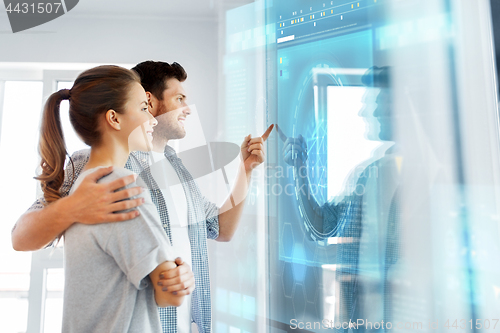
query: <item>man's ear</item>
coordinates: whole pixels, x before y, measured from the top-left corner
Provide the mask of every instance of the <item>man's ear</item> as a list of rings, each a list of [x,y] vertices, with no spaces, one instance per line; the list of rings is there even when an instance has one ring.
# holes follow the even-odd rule
[[[107,124],[116,130],[121,130],[121,129],[120,121],[118,113],[114,110],[111,109],[106,112],[105,117]]]
[[[153,106],[154,100],[153,102],[154,97],[150,92],[146,91],[147,98],[148,104],[148,106],[150,109],[154,107]]]
[[[157,98],[150,92],[146,91],[147,98],[148,102],[148,108],[150,113],[155,117],[157,116],[157,114],[159,107],[159,102]]]

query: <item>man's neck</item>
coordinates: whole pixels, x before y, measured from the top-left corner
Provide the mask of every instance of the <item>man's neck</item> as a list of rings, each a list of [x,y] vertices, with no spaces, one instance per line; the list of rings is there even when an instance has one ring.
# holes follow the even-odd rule
[[[161,144],[156,144],[156,142],[153,146],[153,151],[158,153],[162,153],[163,155],[166,146],[168,145],[168,139]]]

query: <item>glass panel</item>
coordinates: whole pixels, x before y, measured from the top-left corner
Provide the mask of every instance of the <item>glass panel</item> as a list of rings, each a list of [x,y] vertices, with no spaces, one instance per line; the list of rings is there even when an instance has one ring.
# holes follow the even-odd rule
[[[498,216],[498,120],[489,35],[491,31],[487,2],[477,3],[443,0],[421,1],[362,0],[310,1],[266,1],[266,25],[273,25],[276,38],[267,44],[266,77],[269,122],[278,124],[277,139],[269,141],[268,168],[269,255],[269,328],[271,332],[300,328],[315,332],[335,327],[338,332],[402,329],[413,332],[440,330],[458,324],[466,333],[487,316],[492,327],[492,309],[499,309],[499,270],[490,266],[500,258]],[[243,45],[250,36],[240,35]]]
[[[264,223],[255,223],[265,220],[265,193],[264,169],[260,167],[255,170],[245,204],[245,210],[240,223],[241,228],[234,236],[229,257],[227,245],[221,244],[214,245],[210,255],[217,259],[211,263],[211,278],[213,285],[213,315],[215,332],[265,332],[266,301],[268,296],[265,290],[265,271],[266,229]],[[248,134],[258,136],[265,132],[264,113],[266,105],[265,76],[265,46],[269,30],[265,26],[263,1],[258,1],[227,11],[226,16],[224,71],[223,100],[220,101],[223,112],[221,116],[223,129],[217,139],[239,145]],[[226,167],[229,181],[235,179],[237,167],[238,159]],[[203,191],[204,195],[210,195],[215,190]]]
[[[42,104],[42,82],[25,82],[7,81],[5,85],[4,102],[2,114],[2,125],[0,143],[0,155],[3,163],[0,163],[0,172],[3,176],[0,194],[0,208],[3,222],[0,226],[0,286],[0,319],[2,325],[2,332],[24,332],[26,328],[28,305],[27,299],[30,281],[31,252],[17,252],[13,250],[10,236],[12,227],[17,219],[35,201],[37,184],[34,179],[38,156],[37,150],[39,121]]]

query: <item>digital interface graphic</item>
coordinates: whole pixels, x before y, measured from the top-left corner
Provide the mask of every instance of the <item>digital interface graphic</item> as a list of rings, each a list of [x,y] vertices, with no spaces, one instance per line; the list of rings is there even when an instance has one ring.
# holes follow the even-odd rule
[[[266,229],[250,228],[245,231],[249,245],[233,262],[244,278],[224,282],[225,287],[217,290],[218,304],[224,304],[217,312],[220,332],[260,331],[259,320],[263,320],[269,332],[324,332],[371,332],[405,328],[409,331],[429,331],[438,323],[444,326],[447,317],[480,318],[475,293],[480,291],[489,304],[495,304],[500,289],[491,276],[472,267],[479,255],[470,248],[483,233],[470,226],[464,207],[468,189],[460,189],[462,161],[453,160],[459,134],[455,96],[457,74],[455,64],[454,6],[451,1],[334,0],[326,1],[277,0],[256,2],[227,12],[226,53],[224,63],[226,81],[225,120],[229,137],[257,123],[274,124],[277,131],[268,140],[265,179]],[[262,317],[235,324],[234,316],[246,316],[239,309],[249,309],[254,299],[259,305],[258,272],[266,265],[266,306],[260,308]],[[489,253],[497,253],[486,240],[481,244],[483,258]],[[267,251],[257,258],[248,256],[261,248]],[[352,329],[348,322],[359,320],[364,324]],[[436,123],[452,129],[446,135]],[[263,79],[265,83],[265,94],[258,85]],[[395,325],[381,328],[381,322]],[[238,119],[247,119],[244,126]]]
[[[359,74],[368,68],[372,66],[372,32],[369,30],[347,35],[290,47],[278,50],[278,122],[282,129],[292,137],[296,137],[300,134],[304,137],[307,145],[308,167],[307,173],[312,184],[315,197],[319,204],[325,204],[328,200],[328,135],[329,129],[328,106],[336,102],[328,99],[328,88],[333,87],[341,87],[360,86]],[[349,75],[351,71],[359,75]],[[357,118],[357,113],[351,116]]]
[[[356,305],[356,282],[361,275],[368,280],[380,280],[379,276],[373,275],[381,267],[365,265],[381,254],[369,251],[377,244],[369,240],[362,243],[362,207],[365,203],[366,195],[355,195],[365,184],[372,193],[374,177],[363,178],[381,149],[386,149],[392,144],[371,138],[366,127],[377,105],[375,101],[380,91],[373,87],[369,69],[374,67],[375,31],[372,9],[381,2],[372,1],[284,2],[274,3],[276,21],[277,39],[274,59],[275,67],[275,85],[271,91],[276,101],[276,121],[280,130],[276,148],[277,156],[272,175],[269,205],[271,211],[276,212],[272,245],[276,246],[271,254],[273,263],[271,289],[273,293],[271,311],[276,328],[292,319],[307,321],[335,320],[341,323],[351,317]],[[374,220],[380,212],[375,203],[370,211]],[[326,220],[334,221],[331,228],[323,225]],[[378,135],[379,127],[370,130]],[[368,252],[360,259],[362,251]]]
[[[285,265],[283,280],[286,296],[292,297],[298,284],[303,284],[306,294],[315,295],[318,283],[322,278],[322,265],[335,265],[338,261],[338,229],[330,230],[329,237],[316,229],[313,225],[306,207],[311,200],[322,206],[336,199],[329,196],[329,186],[335,178],[342,184],[349,174],[336,174],[332,172],[334,164],[346,164],[347,154],[343,156],[329,147],[329,135],[334,135],[335,128],[329,118],[334,119],[339,114],[348,112],[347,117],[362,123],[362,119],[358,114],[358,110],[344,109],[329,98],[336,95],[328,92],[333,88],[348,90],[354,88],[363,90],[360,79],[361,75],[372,66],[372,31],[366,30],[279,49],[277,53],[278,83],[278,123],[283,133],[290,137],[303,136],[307,149],[307,162],[304,168],[300,171],[285,162],[283,158],[278,159],[278,170],[285,170],[278,179],[279,189],[289,189],[277,196],[277,210],[279,218],[279,258]],[[351,151],[350,155],[355,155],[357,147],[353,142],[345,141],[349,137],[340,139],[342,145],[350,147]],[[309,186],[305,187],[296,180],[301,172],[307,174]],[[352,99],[346,102],[361,107],[361,97],[359,93],[354,98],[359,98],[358,103]],[[301,298],[293,302],[299,308],[307,306],[307,298],[304,298],[304,305],[300,305]],[[310,307],[313,303],[322,304],[319,299],[309,298]],[[320,317],[320,310],[315,309],[308,311]],[[356,164],[346,166],[352,169]],[[305,191],[308,195],[300,195]]]

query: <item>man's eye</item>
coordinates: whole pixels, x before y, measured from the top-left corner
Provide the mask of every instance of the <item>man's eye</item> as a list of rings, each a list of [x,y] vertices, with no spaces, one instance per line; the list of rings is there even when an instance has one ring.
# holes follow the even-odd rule
[[[142,111],[147,112],[148,110],[147,106],[146,108],[142,108]]]

